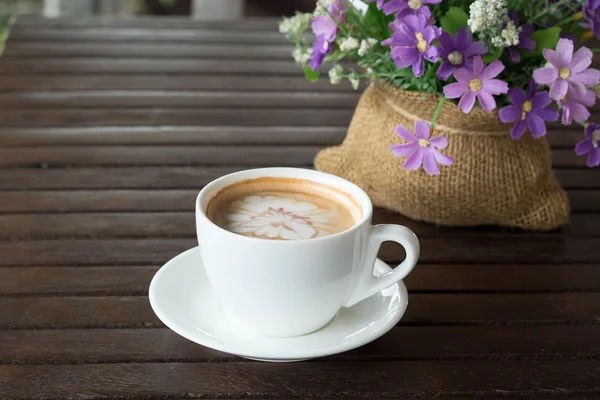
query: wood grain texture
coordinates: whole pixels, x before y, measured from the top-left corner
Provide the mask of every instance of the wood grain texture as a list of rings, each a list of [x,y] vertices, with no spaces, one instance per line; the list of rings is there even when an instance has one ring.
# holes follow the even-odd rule
[[[597,395],[597,377],[600,370],[600,360],[565,361],[510,362],[476,361],[460,363],[448,361],[425,362],[421,361],[352,363],[336,362],[326,363],[304,362],[301,369],[294,364],[253,363],[201,364],[164,363],[158,364],[134,364],[38,366],[5,365],[0,367],[0,393],[9,399],[34,397],[41,393],[56,398],[77,393],[75,398],[98,399],[109,396],[168,397],[184,396],[188,398],[222,396],[243,398],[257,397],[305,397],[343,395],[354,397],[363,393],[384,393],[388,396],[403,396],[417,392],[427,396],[474,395],[486,396],[497,395],[521,395],[578,394]],[[561,382],[561,389],[556,391],[556,382]]]
[[[191,238],[175,239],[165,238],[161,239],[149,238],[147,239],[68,239],[17,241],[0,241],[0,266],[24,266],[28,265],[47,266],[144,264],[160,265],[186,249],[196,246],[196,239]],[[497,264],[516,263],[542,263],[546,264],[585,263],[596,261],[600,238],[564,238],[549,236],[542,239],[538,237],[525,237],[507,234],[503,236],[474,236],[441,238],[425,237],[421,239],[421,252],[420,261],[426,263],[493,263]],[[404,260],[404,251],[398,244],[384,243],[378,256],[385,261],[394,262]]]
[[[315,156],[323,148],[319,146],[189,146],[93,146],[48,147],[42,150],[31,147],[0,149],[0,167],[28,167],[43,164],[47,166],[102,166],[106,165],[153,166],[217,165],[224,166],[242,165],[247,166],[302,166],[311,165]]]
[[[155,145],[159,144],[170,145],[186,144],[195,145],[231,145],[242,144],[265,145],[334,145],[342,142],[346,134],[347,126],[263,126],[259,127],[226,125],[222,126],[150,126],[145,125],[125,126],[31,127],[4,127],[0,136],[0,145],[13,147],[83,145]],[[547,136],[553,148],[572,149],[579,138],[574,134],[563,131],[551,131]],[[294,92],[294,96],[299,96],[303,93]],[[317,96],[313,93],[308,93],[308,97]],[[239,98],[245,98],[242,93]]]
[[[204,43],[182,43],[176,42],[164,43],[121,43],[117,42],[109,43],[96,42],[92,43],[38,42],[16,42],[8,41],[2,56],[5,59],[25,58],[34,60],[40,57],[62,57],[66,59],[74,57],[94,57],[98,58],[115,57],[137,57],[170,59],[176,57],[198,58],[203,59],[252,60],[291,60],[291,53],[294,47],[290,44],[276,44],[262,45],[254,43],[239,44],[223,46],[218,44]]]
[[[9,109],[18,108],[41,108],[45,107],[58,108],[72,108],[75,113],[79,108],[140,107],[169,107],[173,108],[206,107],[291,108],[338,108],[351,110],[355,107],[360,94],[356,92],[302,92],[256,91],[244,92],[229,90],[214,91],[162,90],[141,90],[125,91],[113,90],[99,91],[34,92],[0,93],[0,107]],[[232,63],[226,63],[231,68]],[[203,128],[200,124],[197,129]],[[5,64],[0,63],[0,67]]]
[[[596,292],[600,291],[600,264],[543,265],[511,264],[432,264],[420,263],[416,269],[404,280],[410,293],[541,293]],[[103,296],[108,295],[143,295],[147,294],[150,281],[159,268],[158,266],[114,265],[110,266],[89,266],[82,265],[67,267],[38,266],[14,268],[0,268],[0,296],[71,295]]]
[[[135,147],[129,146],[83,146],[51,147],[45,148],[41,152],[38,148],[30,147],[0,149],[0,167],[28,167],[42,164],[53,167],[58,166],[113,166],[117,165],[132,166],[151,166],[226,165],[269,166],[273,165],[286,166],[310,166],[318,152],[324,148],[320,146],[243,146],[146,146],[140,145]],[[571,150],[556,149],[552,154],[554,167],[585,167],[586,158],[578,156]]]
[[[0,145],[14,147],[77,145],[228,145],[331,145],[341,143],[346,133],[346,126],[233,126],[229,125],[213,126],[159,126],[137,125],[135,126],[116,126],[42,127],[4,127],[0,136]]]
[[[186,202],[187,210],[192,210],[187,212],[101,213],[73,213],[65,214],[37,213],[0,215],[0,226],[4,227],[0,234],[0,239],[77,237],[84,238],[108,238],[131,237],[141,238],[180,237],[195,237],[194,196]],[[485,236],[491,239],[495,237],[502,238],[508,234],[517,237],[542,239],[576,237],[600,237],[600,214],[574,214],[571,218],[571,223],[563,228],[552,232],[533,233],[515,229],[496,227],[458,228],[437,226],[412,220],[399,214],[378,209],[374,214],[373,224],[386,223],[404,225],[411,229],[420,237],[434,237],[438,238],[476,236]]]
[[[588,324],[597,322],[597,317],[600,312],[600,293],[505,294],[462,294],[418,294],[411,294],[410,304],[399,325],[503,325],[522,324],[526,325],[547,324]],[[139,328],[157,326],[163,326],[152,310],[146,296],[20,296],[18,297],[0,297],[0,305],[3,312],[0,316],[0,329],[65,328],[113,328],[124,327]]]
[[[14,190],[57,189],[63,190],[80,189],[199,189],[206,184],[220,176],[248,168],[240,167],[142,167],[100,168],[45,169],[0,169],[0,190]],[[560,183],[567,189],[600,189],[600,169],[557,169],[555,173]]]
[[[38,213],[109,212],[159,212],[188,211],[193,210],[193,205],[200,188],[196,190],[162,190],[158,191],[150,190],[99,190],[13,191],[0,191],[0,213]],[[572,212],[576,213],[580,212],[591,213],[600,212],[600,190],[568,190]],[[582,216],[574,215],[572,217],[583,221],[586,226],[590,228],[590,221],[596,220],[593,214],[589,221]],[[572,224],[563,229],[580,229]],[[385,222],[383,219],[377,222]]]
[[[138,168],[121,167],[123,168],[92,168],[70,169],[48,169],[28,170],[24,169],[0,170],[0,190],[13,189],[20,190],[43,189],[137,189],[141,188],[150,189],[195,189],[199,191],[206,184],[223,175],[245,169],[241,167],[187,168],[156,167]]]
[[[22,191],[12,192],[8,191],[0,192],[0,213],[46,212],[50,213],[91,212],[139,212],[162,211],[188,211],[193,210],[195,200],[199,191],[199,190],[103,190],[81,191]]]
[[[113,27],[98,27],[72,28],[66,27],[59,30],[51,28],[39,27],[35,29],[18,29],[12,32],[10,37],[13,44],[25,41],[32,42],[64,42],[68,43],[77,42],[87,43],[96,41],[101,43],[120,42],[136,43],[141,42],[151,43],[172,42],[204,43],[217,44],[250,44],[255,45],[259,43],[266,44],[289,44],[288,40],[276,30],[253,30],[245,31],[222,29],[210,29],[198,28],[194,29],[162,28],[132,28],[111,26]]]
[[[274,18],[247,17],[231,21],[223,20],[214,21],[210,20],[193,20],[188,17],[178,16],[170,16],[166,15],[159,18],[152,16],[143,16],[137,15],[133,18],[127,18],[77,16],[63,16],[55,18],[44,18],[32,15],[20,15],[18,18],[18,23],[13,26],[13,30],[27,30],[41,27],[57,29],[70,28],[77,28],[81,29],[95,27],[131,27],[138,28],[142,27],[149,28],[181,28],[231,30],[240,30],[244,31],[253,30],[259,30],[273,31],[278,29],[278,20]]]
[[[49,78],[42,75],[31,75],[27,76],[15,74],[17,75],[6,75],[0,82],[0,91],[31,91],[100,90],[228,90],[234,88],[241,91],[248,90],[310,91],[351,92],[352,88],[345,85],[336,86],[332,88],[329,82],[325,80],[320,80],[315,83],[311,83],[301,76],[296,77],[267,75],[254,78],[242,76],[212,74],[136,74],[132,76],[117,74],[87,74],[74,79],[69,75],[56,75]]]
[[[419,266],[404,280],[410,292],[410,304],[401,323],[381,338],[359,349],[311,362],[278,365],[252,362],[196,345],[165,328],[152,311],[147,297],[149,281],[167,260],[196,244],[193,210],[196,193],[210,180],[249,167],[285,165],[310,167],[317,151],[342,141],[360,93],[346,84],[331,87],[326,78],[312,85],[290,59],[293,46],[278,33],[276,19],[227,22],[200,22],[178,18],[127,20],[61,18],[47,21],[25,16],[13,28],[0,64],[0,260],[0,399],[187,400],[194,398],[358,398],[365,399],[392,398],[580,400],[600,397],[600,263],[600,170],[583,169],[584,159],[571,151],[581,136],[581,128],[550,124],[548,134],[556,176],[567,190],[574,212],[570,226],[549,233],[531,233],[495,227],[451,228],[416,222],[391,212],[375,210],[374,223],[402,223],[417,232],[422,248]],[[404,258],[404,250],[397,244],[384,244],[379,256],[392,265]]]
[[[576,359],[597,358],[600,354],[600,325],[584,326],[548,326],[510,326],[501,328],[484,326],[447,326],[429,327],[407,326],[396,327],[376,341],[346,353],[324,358],[319,361],[432,360],[509,360]],[[166,328],[146,329],[114,329],[23,330],[0,331],[0,364],[63,364],[145,362],[198,362],[243,361],[237,357],[201,346],[183,338]],[[573,341],[572,337],[587,337],[587,341]]]
[[[0,74],[64,74],[115,73],[133,74],[146,73],[195,73],[199,74],[206,73],[254,75],[264,75],[268,74],[302,76],[302,71],[293,63],[288,60],[232,60],[181,58],[172,59],[156,58],[158,59],[138,58],[72,58],[67,62],[62,58],[40,58],[34,63],[26,59],[9,59],[0,64]]]
[[[291,125],[302,126],[337,125],[349,123],[353,112],[349,110],[331,109],[310,110],[304,109],[282,109],[275,111],[270,109],[226,108],[181,109],[161,108],[118,108],[96,109],[81,109],[75,112],[58,108],[40,110],[20,109],[13,110],[0,120],[0,126],[58,126],[68,124],[72,126],[91,126],[137,125],[141,124],[156,125],[194,125],[198,124],[215,125],[225,124],[237,126],[256,126]]]

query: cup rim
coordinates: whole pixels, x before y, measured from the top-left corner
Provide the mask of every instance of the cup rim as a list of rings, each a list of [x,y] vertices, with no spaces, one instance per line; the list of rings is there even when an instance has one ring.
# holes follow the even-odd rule
[[[245,240],[263,243],[267,242],[276,245],[292,245],[296,243],[321,242],[335,239],[354,232],[372,219],[373,207],[371,200],[364,190],[352,182],[334,175],[311,169],[287,167],[268,167],[243,170],[227,174],[212,181],[202,188],[195,201],[195,210],[196,216],[212,227],[216,228],[224,234],[238,240]],[[250,179],[257,179],[263,177],[274,177],[304,179],[331,186],[353,197],[361,207],[362,217],[349,228],[345,230],[331,235],[315,238],[292,240],[268,240],[241,235],[229,231],[217,225],[209,219],[201,205],[206,196],[212,194],[211,199],[222,189],[233,184]],[[211,200],[207,199],[205,205]]]

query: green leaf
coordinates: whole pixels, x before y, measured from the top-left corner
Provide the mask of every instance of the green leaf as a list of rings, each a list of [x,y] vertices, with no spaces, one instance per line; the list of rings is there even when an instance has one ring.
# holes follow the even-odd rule
[[[378,10],[375,3],[371,3],[368,8],[364,16],[363,20],[363,24],[370,29],[373,29],[375,34],[381,34],[386,27],[382,24],[382,20],[379,16],[383,13],[379,10]]]
[[[537,43],[536,52],[538,53],[542,53],[543,49],[547,48],[551,49],[555,49],[556,46],[559,39],[559,35],[561,30],[559,27],[552,27],[545,30],[538,30],[533,33],[531,37]]]
[[[487,53],[483,56],[483,60],[485,64],[488,64],[500,58],[503,49],[501,48],[490,48]]]
[[[443,31],[447,32],[454,36],[458,30],[464,27],[468,26],[467,22],[469,18],[468,14],[460,8],[456,7],[450,7],[448,11],[441,19],[441,24]]]
[[[320,74],[320,72],[318,71],[314,71],[307,65],[306,67],[305,65],[304,72],[306,77],[310,82],[314,83],[318,81]]]

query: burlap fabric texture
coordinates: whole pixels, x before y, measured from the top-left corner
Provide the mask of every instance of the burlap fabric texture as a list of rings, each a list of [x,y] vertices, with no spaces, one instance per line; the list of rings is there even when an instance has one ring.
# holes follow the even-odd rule
[[[404,142],[393,131],[400,124],[412,131],[416,120],[431,121],[438,103],[437,96],[375,85],[368,88],[361,97],[344,142],[339,146],[327,148],[320,152],[315,159],[316,168],[352,181],[366,191],[375,205],[397,211],[411,218],[451,226],[497,225],[535,230],[549,230],[567,223],[569,218],[569,206],[567,196],[558,183],[551,168],[550,148],[546,138],[533,139],[527,131],[520,140],[513,140],[509,134],[510,126],[499,123],[496,112],[485,113],[479,106],[466,115],[452,102],[445,102],[432,136],[445,135],[450,145],[441,152],[455,158],[452,167],[440,166],[441,175],[430,176],[422,169],[418,171],[406,171],[402,166],[405,158],[397,158],[390,152],[390,145]]]

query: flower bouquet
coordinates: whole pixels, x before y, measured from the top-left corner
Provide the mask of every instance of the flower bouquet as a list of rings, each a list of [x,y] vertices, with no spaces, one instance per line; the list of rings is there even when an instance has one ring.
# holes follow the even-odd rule
[[[566,125],[577,123],[583,126],[584,138],[575,148],[577,155],[586,156],[589,168],[600,165],[600,126],[588,122],[590,106],[594,105],[600,81],[600,71],[591,68],[593,51],[579,43],[600,33],[600,0],[318,0],[315,12],[282,19],[279,30],[296,44],[292,56],[312,82],[319,79],[321,70],[327,68],[331,84],[339,84],[346,78],[356,90],[363,80],[371,83],[361,97],[343,145],[323,150],[314,161],[317,168],[352,180],[367,191],[377,205],[393,209],[414,218],[446,225],[469,225],[494,224],[538,230],[552,229],[568,221],[568,202],[552,171],[546,123],[560,119]]]

